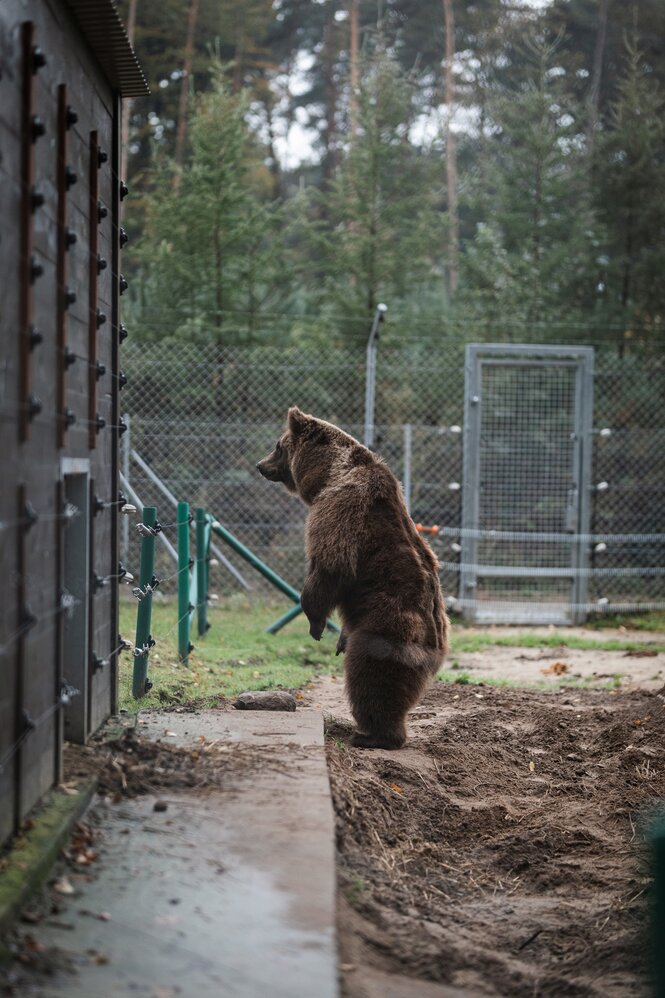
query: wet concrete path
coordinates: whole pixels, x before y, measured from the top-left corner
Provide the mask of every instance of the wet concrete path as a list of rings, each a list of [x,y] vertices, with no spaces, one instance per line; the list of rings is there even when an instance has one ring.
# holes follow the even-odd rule
[[[219,712],[149,715],[140,732],[159,738],[168,730],[169,738],[188,745],[201,735],[254,746],[265,753],[266,763],[240,774],[230,790],[176,791],[159,795],[167,810],[154,811],[155,797],[96,805],[96,818],[103,832],[94,879],[82,886],[59,920],[48,920],[33,931],[39,944],[68,951],[77,972],[59,974],[38,992],[46,998],[119,998],[123,996],[231,998],[334,998],[338,995],[335,914],[334,822],[324,750],[322,716],[318,711],[300,710],[295,713]]]

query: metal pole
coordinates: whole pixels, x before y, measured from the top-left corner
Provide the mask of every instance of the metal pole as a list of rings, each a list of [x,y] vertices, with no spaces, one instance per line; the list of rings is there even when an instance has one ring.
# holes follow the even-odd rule
[[[177,509],[178,565],[178,650],[180,662],[186,664],[191,650],[190,641],[190,582],[189,578],[190,562],[189,527],[189,504],[185,502],[178,502]]]
[[[131,450],[131,456],[134,460],[165,497],[171,502],[174,507],[177,507],[177,500],[175,497],[156,474],[138,453],[136,450]],[[251,591],[251,585],[247,582],[239,571],[235,567],[225,556],[218,546],[212,544],[212,549],[215,555],[246,591]]]
[[[270,626],[266,628],[267,633],[276,634],[283,627],[296,617],[302,612],[302,608],[299,603],[298,603],[275,621]]]
[[[404,498],[407,510],[411,515],[411,472],[412,450],[412,424],[404,424],[403,429],[403,447],[404,451],[403,464],[403,488]]]
[[[126,430],[122,438],[122,468],[121,473],[128,487],[130,483],[130,460],[131,438],[131,416],[125,415]],[[124,564],[128,564],[129,558],[129,518],[124,516],[122,524],[122,540],[123,560]]]
[[[381,303],[377,305],[367,345],[366,364],[365,407],[364,440],[365,447],[372,448],[374,443],[375,388],[376,376],[376,362],[377,344],[379,336],[379,327],[388,308],[385,304]]]
[[[138,606],[135,645],[135,650],[149,648],[152,604],[152,595],[142,597]],[[139,584],[142,591],[151,582],[154,572],[155,535],[150,533],[142,538],[141,547]],[[146,695],[149,689],[147,677],[148,650],[134,657],[133,682],[132,690],[134,698],[138,699]],[[144,507],[142,521],[147,526],[153,528],[157,520],[157,509],[153,507]]]
[[[207,620],[207,585],[206,536],[207,516],[204,508],[196,508],[196,564],[197,586],[197,629],[199,637],[205,635],[209,627]]]
[[[231,533],[216,520],[212,520],[211,530],[220,537],[235,551],[277,588],[292,599],[294,603],[300,605],[300,594],[260,559]],[[339,628],[331,621],[327,621],[327,629],[333,633],[339,633]]]

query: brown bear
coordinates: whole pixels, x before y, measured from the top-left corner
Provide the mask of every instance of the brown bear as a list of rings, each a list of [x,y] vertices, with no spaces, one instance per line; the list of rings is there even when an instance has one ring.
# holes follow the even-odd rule
[[[284,484],[310,507],[306,525],[306,548],[309,564],[300,603],[309,621],[311,637],[320,640],[330,612],[337,607],[344,622],[336,653],[345,652],[346,691],[358,729],[351,740],[354,745],[369,748],[400,749],[406,740],[405,718],[441,665],[446,652],[449,624],[445,611],[434,553],[419,535],[407,511],[399,482],[381,459],[338,427],[293,408],[288,411],[287,427],[271,454],[256,466],[264,477]]]

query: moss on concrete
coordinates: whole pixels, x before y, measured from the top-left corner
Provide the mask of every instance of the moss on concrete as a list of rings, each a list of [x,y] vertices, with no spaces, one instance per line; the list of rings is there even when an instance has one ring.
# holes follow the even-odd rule
[[[96,785],[92,782],[80,788],[76,797],[57,790],[52,791],[29,819],[28,827],[17,836],[4,857],[0,874],[0,932],[6,931],[10,927],[31,894],[44,884],[49,875],[61,849],[70,836],[74,824],[81,816],[91,801]],[[0,960],[2,960],[2,950],[0,946]]]

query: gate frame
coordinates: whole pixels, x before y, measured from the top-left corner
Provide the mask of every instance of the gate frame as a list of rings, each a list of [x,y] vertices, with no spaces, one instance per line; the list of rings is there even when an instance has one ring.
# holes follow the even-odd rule
[[[534,624],[541,623],[580,624],[586,619],[588,577],[585,572],[589,565],[589,543],[580,538],[589,534],[591,515],[591,462],[592,452],[594,347],[583,346],[473,343],[465,347],[465,376],[461,564],[459,593],[464,617],[470,621],[478,621],[478,611],[483,609],[473,597],[479,574],[476,570],[478,539],[472,533],[478,529],[480,440],[482,401],[482,366],[566,366],[575,368],[574,450],[572,474],[573,487],[568,509],[574,514],[576,528],[570,534],[579,538],[571,544],[571,602],[562,606],[564,617],[555,619],[555,614],[544,612],[539,622],[537,611],[529,621]],[[493,621],[489,609],[481,622],[511,623],[502,613]],[[552,577],[568,577],[560,570],[552,569]],[[522,577],[529,578],[526,570]]]

